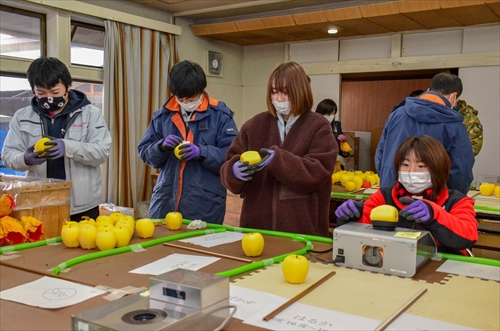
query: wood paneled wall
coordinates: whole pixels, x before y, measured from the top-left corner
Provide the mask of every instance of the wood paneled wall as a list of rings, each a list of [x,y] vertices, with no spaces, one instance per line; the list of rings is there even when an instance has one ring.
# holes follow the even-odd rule
[[[425,91],[429,87],[431,79],[402,79],[400,80],[381,80],[359,81],[350,81],[342,82],[341,91],[340,120],[344,131],[361,131],[370,132],[375,129],[383,127],[387,118],[391,112],[394,106],[398,104],[414,90],[420,89]]]

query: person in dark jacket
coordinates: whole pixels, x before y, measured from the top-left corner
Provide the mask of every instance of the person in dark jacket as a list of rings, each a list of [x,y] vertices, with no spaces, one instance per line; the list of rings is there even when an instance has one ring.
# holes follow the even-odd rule
[[[223,163],[227,150],[238,132],[233,116],[233,112],[222,102],[212,98],[205,89],[207,84],[205,74],[198,64],[188,61],[182,61],[173,66],[168,76],[168,86],[173,96],[158,110],[154,113],[151,122],[138,146],[139,157],[148,165],[161,170],[154,188],[148,213],[148,218],[164,218],[168,212],[178,211],[187,219],[198,219],[211,223],[222,224],[224,219],[227,192],[220,182],[220,168]],[[175,156],[174,150],[180,144],[179,158]]]
[[[224,186],[236,194],[240,194],[244,197],[239,226],[254,228],[324,236],[329,236],[329,212],[331,188],[331,175],[333,171],[338,150],[330,125],[323,116],[311,111],[313,100],[311,88],[304,70],[300,65],[294,62],[287,62],[277,66],[269,77],[267,91],[267,111],[258,114],[243,124],[240,132],[229,148],[224,165],[221,170],[221,180]],[[240,161],[241,154],[249,150],[260,151],[264,157],[259,163],[250,165]]]
[[[382,134],[378,144],[375,156],[375,165],[381,181],[381,187],[392,187],[395,183],[395,173],[392,164],[396,150],[401,143],[410,136],[425,134],[433,137],[442,143],[451,160],[451,169],[448,184],[449,189],[456,189],[467,195],[473,178],[472,169],[475,161],[469,136],[463,123],[463,116],[453,110],[456,106],[463,89],[461,81],[459,77],[448,72],[442,72],[433,77],[429,90],[417,97],[407,97],[389,116],[384,126]]]
[[[393,162],[393,167],[397,173],[395,177],[396,183],[393,187],[382,187],[365,202],[349,200],[340,205],[335,212],[338,226],[348,222],[357,222],[371,224],[370,215],[372,209],[378,206],[386,204],[396,207],[399,211],[398,227],[424,230],[429,231],[434,238],[438,246],[438,251],[442,252],[468,255],[464,250],[472,248],[478,237],[478,223],[475,217],[474,202],[471,198],[456,190],[447,189],[446,184],[450,170],[450,159],[443,146],[438,140],[426,135],[407,138],[396,152]]]
[[[17,110],[9,124],[10,128],[2,152],[2,160],[9,168],[19,171],[27,171],[26,175],[31,177],[60,179],[72,182],[70,193],[71,201],[70,212],[72,221],[80,221],[83,215],[95,219],[99,214],[99,205],[102,201],[101,194],[101,165],[108,159],[112,141],[111,136],[100,109],[92,105],[84,93],[71,89],[72,78],[65,64],[55,57],[41,57],[30,63],[27,73],[28,80],[35,95],[30,106]],[[51,141],[45,143],[46,149],[42,152],[34,152],[34,144],[44,136],[50,137]]]
[[[316,112],[324,116],[331,124],[332,130],[334,134],[336,141],[340,147],[340,142],[348,141],[347,140],[343,133],[340,121],[335,121],[335,117],[337,112],[337,104],[331,99],[324,99],[317,105]],[[339,149],[339,154],[343,157],[348,157],[351,153],[344,152]]]

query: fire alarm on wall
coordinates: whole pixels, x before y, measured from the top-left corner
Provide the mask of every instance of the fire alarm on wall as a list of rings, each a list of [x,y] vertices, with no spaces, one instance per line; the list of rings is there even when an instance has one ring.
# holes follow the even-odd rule
[[[223,58],[222,54],[217,52],[211,51],[207,51],[206,54],[206,66],[207,70],[206,74],[209,76],[222,77],[223,69]]]

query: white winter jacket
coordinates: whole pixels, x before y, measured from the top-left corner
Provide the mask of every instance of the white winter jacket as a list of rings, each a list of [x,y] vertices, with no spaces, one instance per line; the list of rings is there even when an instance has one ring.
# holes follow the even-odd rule
[[[100,109],[90,104],[81,107],[68,115],[73,118],[71,125],[67,128],[64,136],[65,150],[65,165],[66,181],[72,181],[71,194],[71,215],[83,212],[98,206],[101,202],[101,171],[100,167],[108,158],[112,141],[111,136]],[[9,129],[2,152],[2,160],[7,167],[17,171],[27,171],[27,176],[42,178],[47,178],[46,163],[36,166],[29,166],[25,164],[24,153],[27,148],[34,145],[42,136],[42,123],[39,115],[30,106],[17,110],[10,122]]]

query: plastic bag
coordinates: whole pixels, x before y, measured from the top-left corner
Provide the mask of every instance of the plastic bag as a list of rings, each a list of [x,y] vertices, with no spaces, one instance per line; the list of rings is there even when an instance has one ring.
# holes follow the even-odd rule
[[[352,149],[351,147],[347,141],[340,141],[339,145],[340,151],[344,152],[341,154],[344,154],[345,153],[350,155],[351,151],[352,153]]]

